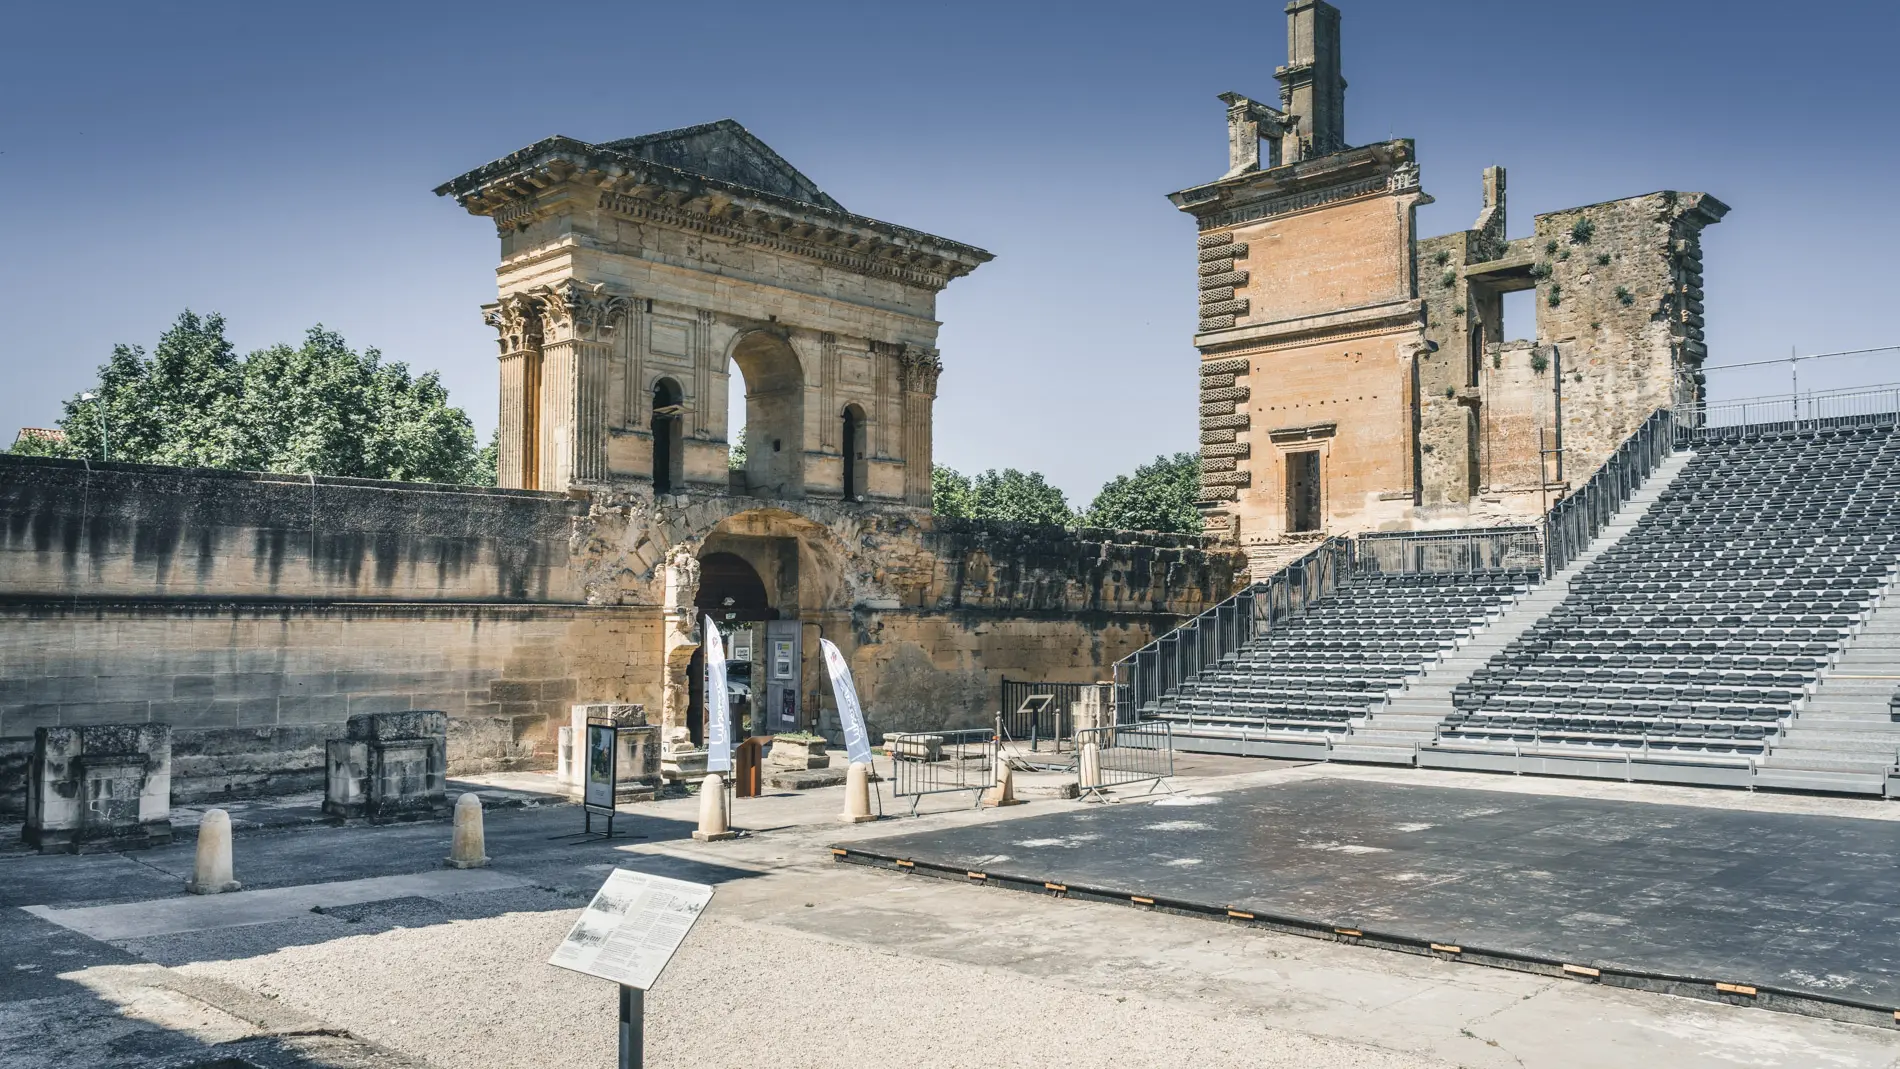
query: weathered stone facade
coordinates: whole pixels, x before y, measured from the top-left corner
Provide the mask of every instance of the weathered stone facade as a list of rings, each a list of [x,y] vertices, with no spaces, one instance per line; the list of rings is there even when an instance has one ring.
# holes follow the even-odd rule
[[[800,688],[811,722],[823,726],[834,710],[815,648],[821,634],[846,651],[877,730],[983,723],[992,712],[1000,676],[1083,680],[1233,589],[1241,566],[1234,556],[1189,537],[1020,527],[937,520],[922,509],[813,500],[777,501],[697,490],[658,499],[636,490],[579,495],[202,471],[0,456],[0,789],[0,808],[20,807],[34,728],[158,722],[173,726],[173,796],[182,801],[319,787],[325,748],[352,715],[418,709],[446,711],[451,773],[554,766],[557,732],[575,701],[640,701],[667,727],[687,723],[703,553],[736,551],[765,577],[771,612],[809,632]]]
[[[1351,148],[1345,143],[1338,11],[1320,0],[1297,0],[1287,6],[1289,43],[1279,109],[1226,92],[1231,167],[1220,180],[1171,195],[1198,223],[1203,504],[1211,530],[1230,532],[1244,545],[1257,578],[1317,538],[1340,533],[1526,522],[1579,485],[1657,408],[1699,399],[1703,357],[1700,231],[1728,209],[1708,194],[1671,191],[1539,215],[1531,238],[1507,238],[1504,170],[1485,172],[1485,209],[1471,230],[1426,240],[1416,236],[1415,209],[1425,203],[1413,143],[1404,139]],[[1537,291],[1537,338],[1518,343],[1503,338],[1502,294],[1531,287]]]

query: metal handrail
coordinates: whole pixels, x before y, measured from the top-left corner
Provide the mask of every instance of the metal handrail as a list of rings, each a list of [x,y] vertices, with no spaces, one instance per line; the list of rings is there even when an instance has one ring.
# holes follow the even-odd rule
[[[1635,432],[1624,440],[1584,486],[1549,509],[1542,523],[1545,552],[1544,573],[1547,579],[1576,559],[1676,446],[1677,412],[1668,408],[1655,410]]]
[[[1333,536],[1261,582],[1254,583],[1115,663],[1114,672],[1117,723],[1135,723],[1143,710],[1208,669],[1233,658],[1248,643],[1280,622],[1304,611],[1309,604],[1332,592],[1351,570],[1353,543],[1349,537]]]
[[[1851,425],[1873,422],[1891,425],[1900,411],[1900,384],[1885,384],[1731,399],[1714,403],[1705,398],[1679,407],[1675,411],[1683,436],[1697,438],[1771,429],[1800,429],[1831,425]]]

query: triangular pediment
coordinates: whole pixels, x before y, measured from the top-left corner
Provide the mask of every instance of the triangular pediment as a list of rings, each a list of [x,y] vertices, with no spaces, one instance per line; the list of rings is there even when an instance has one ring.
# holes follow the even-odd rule
[[[820,207],[843,210],[841,205],[824,193],[808,178],[735,120],[723,119],[710,123],[604,143],[599,147],[670,167]]]

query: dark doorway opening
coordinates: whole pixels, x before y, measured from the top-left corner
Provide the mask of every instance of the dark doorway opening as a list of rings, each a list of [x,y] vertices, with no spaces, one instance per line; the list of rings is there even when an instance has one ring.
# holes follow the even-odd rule
[[[864,414],[861,408],[854,403],[845,407],[842,417],[843,493],[847,501],[862,501],[866,493],[865,455],[866,451],[866,430]]]
[[[779,619],[777,611],[771,606],[766,587],[756,570],[743,557],[727,552],[711,552],[700,558],[700,582],[695,599],[695,619],[702,624],[709,615],[723,633],[751,624]],[[688,670],[689,694],[686,721],[694,745],[704,744],[704,713],[706,706],[704,645],[693,654]],[[743,667],[732,661],[732,646],[728,640],[728,692],[737,724],[734,737],[742,737],[744,726],[752,720],[752,684],[749,659]]]
[[[678,383],[669,378],[662,378],[655,385],[652,398],[653,414],[653,454],[652,477],[656,493],[671,493],[679,489],[683,481],[682,431],[683,419],[683,393]]]
[[[1286,456],[1286,495],[1289,532],[1318,532],[1322,525],[1322,502],[1320,482],[1320,453],[1316,450],[1290,452]]]

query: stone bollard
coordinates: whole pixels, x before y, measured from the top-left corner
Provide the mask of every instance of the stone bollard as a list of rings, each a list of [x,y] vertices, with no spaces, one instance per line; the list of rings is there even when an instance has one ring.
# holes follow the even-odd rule
[[[187,882],[187,891],[196,894],[215,894],[239,890],[242,884],[234,878],[232,854],[232,828],[228,813],[221,809],[211,809],[204,814],[199,830],[193,874]]]
[[[1102,785],[1099,745],[1093,741],[1083,744],[1079,761],[1079,788],[1083,791],[1099,790]]]
[[[485,867],[490,862],[485,853],[485,836],[483,807],[477,792],[468,791],[461,794],[455,804],[451,855],[445,861],[446,866],[461,869]]]
[[[848,765],[845,795],[845,808],[840,817],[841,822],[860,823],[876,820],[876,816],[871,812],[870,797],[870,783],[871,765],[864,762],[856,762]]]
[[[1008,763],[1001,763],[996,780],[983,799],[983,806],[988,807],[1000,807],[1021,804],[1021,800],[1015,797],[1013,789],[1013,769]]]
[[[692,833],[693,839],[704,842],[722,841],[736,838],[736,833],[729,828],[726,806],[725,782],[719,773],[710,773],[700,782],[700,809],[699,828]]]

